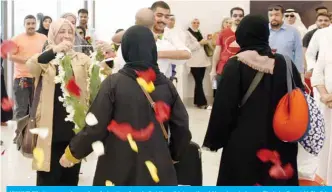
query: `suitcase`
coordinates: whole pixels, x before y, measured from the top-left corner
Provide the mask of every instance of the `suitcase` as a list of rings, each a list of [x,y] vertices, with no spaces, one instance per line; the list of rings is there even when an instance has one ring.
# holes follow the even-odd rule
[[[202,186],[203,182],[202,162],[201,157],[201,150],[200,146],[196,143],[194,142],[190,142],[190,143],[179,161],[179,162],[174,165],[176,170],[178,182],[178,186],[179,185]]]

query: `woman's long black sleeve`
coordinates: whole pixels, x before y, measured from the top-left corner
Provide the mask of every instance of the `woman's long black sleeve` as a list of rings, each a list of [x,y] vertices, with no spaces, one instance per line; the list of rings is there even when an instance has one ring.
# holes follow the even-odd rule
[[[37,60],[38,62],[39,63],[44,64],[48,64],[51,60],[55,59],[56,55],[56,53],[54,53],[52,49],[49,50],[44,52],[39,56]]]

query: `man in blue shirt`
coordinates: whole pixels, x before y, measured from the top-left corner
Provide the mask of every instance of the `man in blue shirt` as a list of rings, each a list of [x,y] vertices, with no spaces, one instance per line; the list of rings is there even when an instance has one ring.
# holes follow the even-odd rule
[[[271,49],[280,54],[286,55],[290,57],[296,66],[302,77],[304,73],[304,55],[302,47],[302,42],[300,32],[295,28],[291,26],[286,24],[283,22],[284,12],[284,7],[278,5],[268,7],[268,13],[270,24],[270,33],[269,42]]]

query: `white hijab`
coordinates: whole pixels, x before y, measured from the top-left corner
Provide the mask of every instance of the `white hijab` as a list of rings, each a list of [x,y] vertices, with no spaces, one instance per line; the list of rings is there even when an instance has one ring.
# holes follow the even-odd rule
[[[306,27],[303,23],[299,14],[293,9],[287,9],[285,13],[293,13],[295,16],[295,20],[294,24],[289,24],[286,18],[284,18],[284,22],[295,27],[296,28],[297,28],[301,35],[301,38],[303,38],[307,32],[308,31]]]

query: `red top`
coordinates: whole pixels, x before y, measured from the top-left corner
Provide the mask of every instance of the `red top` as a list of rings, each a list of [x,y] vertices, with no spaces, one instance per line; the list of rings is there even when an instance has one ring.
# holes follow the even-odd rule
[[[223,70],[224,66],[230,57],[234,56],[240,49],[239,45],[236,42],[235,32],[232,31],[231,28],[226,28],[220,33],[219,38],[216,43],[217,46],[221,46],[222,49],[220,53],[220,59],[218,65],[217,63],[217,68],[216,70],[217,74],[221,74]]]

